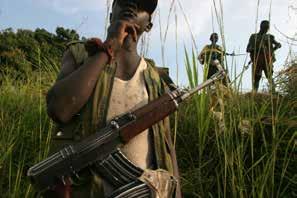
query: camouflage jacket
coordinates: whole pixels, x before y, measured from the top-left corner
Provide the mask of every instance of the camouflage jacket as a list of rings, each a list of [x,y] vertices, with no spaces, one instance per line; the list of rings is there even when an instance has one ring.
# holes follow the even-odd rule
[[[110,97],[115,75],[117,65],[115,64],[106,65],[102,72],[98,75],[98,79],[93,92],[86,105],[81,110],[70,122],[65,125],[58,125],[58,131],[63,131],[63,136],[58,136],[54,134],[53,138],[52,151],[56,151],[66,144],[77,142],[95,132],[96,129],[106,127],[106,120]],[[177,178],[179,178],[176,156],[174,146],[171,139],[169,117],[152,126],[150,130],[151,130],[153,134],[154,152],[157,168],[166,170],[173,174]],[[152,60],[146,59],[148,67],[144,72],[144,77],[149,97],[149,101],[152,101],[165,93],[165,91],[169,89],[168,85],[163,78],[160,77],[160,73],[164,73],[164,69],[158,69]],[[69,44],[69,49],[78,65],[82,65],[88,57],[88,54],[83,43],[77,42]]]

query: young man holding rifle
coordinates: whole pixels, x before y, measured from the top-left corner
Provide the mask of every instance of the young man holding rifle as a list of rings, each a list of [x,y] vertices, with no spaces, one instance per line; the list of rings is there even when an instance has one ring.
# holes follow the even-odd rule
[[[217,44],[219,38],[217,33],[212,33],[210,36],[211,45],[206,45],[198,56],[198,61],[199,59],[200,64],[205,65],[208,67],[207,79],[208,79],[218,71],[219,69],[215,66],[214,61],[219,61],[223,66],[225,53],[221,46]]]
[[[113,118],[136,109],[161,96],[171,86],[166,75],[155,67],[153,62],[143,58],[137,52],[137,44],[142,33],[151,31],[152,26],[151,17],[157,5],[157,0],[114,0],[107,37],[104,42],[99,39],[91,39],[86,42],[71,43],[63,58],[61,71],[56,82],[47,95],[48,114],[59,126],[53,138],[52,151],[57,151],[66,145],[78,142],[94,133],[96,129],[104,127]],[[55,188],[44,193],[44,197],[69,197],[73,198],[80,197],[86,198],[91,197],[124,197],[132,189],[149,188],[149,197],[181,197],[178,170],[175,152],[170,133],[169,119],[165,118],[164,120],[141,133],[121,147],[121,151],[127,159],[134,167],[145,171],[135,182],[127,183],[121,186],[113,183],[108,171],[98,170],[98,167],[92,166],[78,174],[77,178],[65,178],[64,184],[59,184]],[[134,197],[143,197],[140,192]]]

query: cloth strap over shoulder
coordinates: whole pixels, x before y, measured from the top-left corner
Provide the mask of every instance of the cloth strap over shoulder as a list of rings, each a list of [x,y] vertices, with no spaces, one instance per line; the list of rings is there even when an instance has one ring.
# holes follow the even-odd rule
[[[149,64],[154,68],[155,68],[160,76],[160,77],[168,87],[170,91],[173,91],[177,89],[177,87],[172,80],[169,75],[169,69],[165,67],[158,67],[156,66],[154,61],[150,59],[145,58],[145,61]]]

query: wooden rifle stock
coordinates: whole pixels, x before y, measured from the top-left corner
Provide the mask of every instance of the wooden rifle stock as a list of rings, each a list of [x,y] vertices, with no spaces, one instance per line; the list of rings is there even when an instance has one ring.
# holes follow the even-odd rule
[[[122,141],[126,143],[127,142],[134,137],[140,133],[144,130],[150,127],[156,123],[162,120],[177,110],[177,103],[175,99],[168,93],[153,101],[141,108],[136,110],[137,111],[132,112],[132,115],[135,116],[135,122],[133,122],[129,124],[125,127],[121,129],[120,134]]]

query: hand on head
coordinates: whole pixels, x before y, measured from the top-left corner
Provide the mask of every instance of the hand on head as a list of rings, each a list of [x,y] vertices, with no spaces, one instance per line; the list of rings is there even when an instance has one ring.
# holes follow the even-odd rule
[[[148,32],[152,27],[151,19],[151,15],[155,9],[157,4],[157,0],[114,0],[112,8],[112,12],[110,16],[110,26],[108,29],[108,33],[107,37],[106,42],[110,43],[114,50],[115,51],[119,51],[124,45],[129,47],[130,46],[136,44],[139,38],[144,31]]]
[[[136,24],[131,23],[126,21],[120,20],[111,24],[109,28],[108,29],[108,34],[107,38],[105,42],[108,43],[113,50],[115,52],[119,51],[122,47],[124,43],[125,39],[127,39],[128,35],[132,35],[131,36],[134,42],[137,42],[138,36],[137,31],[138,33],[139,28],[140,27]]]

